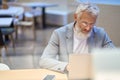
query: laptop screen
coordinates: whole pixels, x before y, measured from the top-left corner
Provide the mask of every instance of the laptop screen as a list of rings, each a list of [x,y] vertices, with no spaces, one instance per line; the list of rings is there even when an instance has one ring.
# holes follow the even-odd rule
[[[89,54],[70,54],[69,57],[69,63],[70,67],[69,68],[69,72],[68,76],[69,80],[87,80],[91,79],[91,55]]]
[[[90,80],[88,79],[95,80],[120,80],[120,75],[119,77],[120,73],[120,48],[116,48],[114,49],[94,49],[91,54],[70,54],[69,57],[69,66],[70,64],[69,71],[69,75],[68,73],[69,80]]]

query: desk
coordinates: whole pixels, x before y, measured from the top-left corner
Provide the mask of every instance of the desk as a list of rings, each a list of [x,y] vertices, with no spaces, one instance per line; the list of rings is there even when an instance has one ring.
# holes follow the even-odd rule
[[[67,78],[66,74],[64,74],[52,71],[44,69],[26,69],[22,70],[12,70],[0,71],[0,80],[43,80],[43,79],[47,74],[51,74],[55,75],[56,79],[55,77],[55,80],[67,80]]]
[[[31,7],[33,8],[40,7],[42,8],[42,26],[44,30],[46,27],[46,14],[45,13],[46,7],[53,7],[58,5],[56,4],[47,3],[35,2],[32,2],[28,3],[24,3],[21,5]]]
[[[0,11],[0,15],[6,15],[15,16],[13,15],[17,14],[18,10],[5,9],[1,9]]]
[[[8,9],[1,9],[0,12],[1,17],[3,15],[7,15],[14,16],[16,12],[17,11],[12,10],[14,11],[12,11]]]
[[[18,16],[22,16],[24,12],[24,8],[20,7],[16,7],[12,6],[7,9],[0,9],[0,16],[14,16],[12,17]]]
[[[12,25],[13,18],[0,18],[0,28],[6,27],[10,27],[11,23]]]

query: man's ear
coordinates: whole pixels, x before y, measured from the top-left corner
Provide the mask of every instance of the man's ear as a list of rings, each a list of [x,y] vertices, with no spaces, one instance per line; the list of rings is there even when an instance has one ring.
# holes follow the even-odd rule
[[[77,21],[77,14],[75,12],[74,16],[74,20]]]

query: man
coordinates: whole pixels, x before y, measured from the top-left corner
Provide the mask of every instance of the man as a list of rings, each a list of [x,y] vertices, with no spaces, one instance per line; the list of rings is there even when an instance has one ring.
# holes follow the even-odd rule
[[[109,38],[104,29],[100,28],[95,26],[96,20],[98,16],[99,10],[97,6],[90,3],[88,4],[84,3],[80,3],[74,15],[74,22],[65,26],[62,27],[54,31],[48,44],[44,51],[42,57],[41,55],[40,63],[40,67],[63,72],[65,71],[68,63],[68,58],[69,54],[74,53],[90,53],[93,48],[113,48],[114,46],[112,42]]]

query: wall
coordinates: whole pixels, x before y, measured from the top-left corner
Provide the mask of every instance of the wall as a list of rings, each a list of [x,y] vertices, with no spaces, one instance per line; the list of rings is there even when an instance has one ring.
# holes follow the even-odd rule
[[[114,43],[116,45],[114,46],[120,47],[120,5],[103,5],[102,4],[98,5],[100,8],[100,14],[98,18],[97,25],[105,28],[105,29]]]

